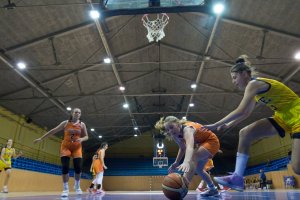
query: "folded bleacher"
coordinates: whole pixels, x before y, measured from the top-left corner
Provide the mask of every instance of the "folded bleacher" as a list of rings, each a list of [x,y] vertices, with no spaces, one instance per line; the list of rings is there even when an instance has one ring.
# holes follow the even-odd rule
[[[290,158],[289,157],[285,157],[283,158],[277,159],[267,163],[265,163],[258,165],[252,166],[247,168],[244,174],[245,176],[249,175],[256,174],[260,173],[260,169],[262,169],[266,172],[273,171],[277,171],[286,169],[289,162],[290,162]]]
[[[12,167],[14,168],[32,171],[36,171],[37,172],[50,174],[61,175],[61,166],[49,163],[39,161],[28,158],[22,157],[17,158],[19,159],[12,159]],[[84,173],[82,173],[81,177],[84,179],[90,179],[92,178],[90,174]],[[74,169],[70,169],[70,176],[74,176]]]

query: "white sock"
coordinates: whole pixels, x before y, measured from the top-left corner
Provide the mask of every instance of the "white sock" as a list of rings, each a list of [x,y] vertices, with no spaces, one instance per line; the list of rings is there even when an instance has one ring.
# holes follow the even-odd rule
[[[202,188],[204,184],[204,181],[202,179],[198,187],[198,188]]]
[[[247,160],[248,162],[249,155],[244,154],[237,152],[236,163],[235,168],[235,172],[233,172],[240,176],[243,176],[245,170],[247,165]]]
[[[68,182],[64,182],[63,185],[64,190],[69,190]]]
[[[75,180],[75,188],[78,189],[80,188],[80,180]]]

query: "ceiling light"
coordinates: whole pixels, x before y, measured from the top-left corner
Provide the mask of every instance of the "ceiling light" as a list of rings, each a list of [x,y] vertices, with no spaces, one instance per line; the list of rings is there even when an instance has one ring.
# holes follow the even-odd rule
[[[130,106],[126,103],[124,103],[123,106],[123,108],[128,108]]]
[[[102,135],[97,136],[100,138],[102,138]]]
[[[93,128],[89,129],[92,131],[95,131],[95,129]]]
[[[105,64],[106,62],[107,64],[111,63],[111,59],[110,58],[106,58],[103,60]]]
[[[197,87],[197,84],[193,83],[192,85],[191,83],[191,88],[194,89]]]
[[[17,63],[18,68],[21,69],[25,69],[26,68],[26,64],[24,62],[21,62]]]
[[[90,13],[89,13],[91,18],[94,19],[98,19],[100,17],[100,13],[96,10],[91,10]]]
[[[213,9],[214,13],[218,15],[222,13],[224,10],[224,5],[222,3],[218,3],[214,5]]]
[[[138,127],[134,127],[134,130],[138,130]]]
[[[72,108],[68,106],[66,109],[66,110],[71,111],[72,109]]]
[[[189,106],[190,107],[194,107],[194,103],[190,103]]]
[[[185,116],[183,116],[182,119],[185,120],[188,118]]]
[[[134,137],[137,137],[137,134],[134,134]]]
[[[206,56],[205,55],[204,60],[210,60],[212,58],[210,56]]]
[[[124,91],[125,89],[125,87],[124,86],[120,86],[119,89],[120,91]]]
[[[294,57],[296,60],[300,60],[300,52],[297,52]]]

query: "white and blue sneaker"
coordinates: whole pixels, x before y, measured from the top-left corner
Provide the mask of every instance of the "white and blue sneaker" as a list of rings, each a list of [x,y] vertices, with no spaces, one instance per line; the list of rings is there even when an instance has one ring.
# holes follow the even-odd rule
[[[69,196],[69,190],[63,190],[62,195],[61,193],[61,197],[63,197],[64,198]]]

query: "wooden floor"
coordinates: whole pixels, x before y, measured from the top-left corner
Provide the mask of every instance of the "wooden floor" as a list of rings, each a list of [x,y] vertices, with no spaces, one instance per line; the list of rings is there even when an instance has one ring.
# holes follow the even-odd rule
[[[104,195],[98,195],[85,193],[82,195],[77,195],[71,192],[68,198],[60,198],[60,192],[41,192],[37,193],[29,192],[14,192],[5,194],[3,193],[0,194],[0,200],[56,200],[60,199],[71,200],[156,200],[167,199],[162,192],[119,192],[108,192]],[[183,199],[186,200],[214,199],[231,200],[241,200],[239,199],[248,200],[300,200],[300,190],[271,190],[267,191],[253,190],[254,191],[234,192],[232,191],[220,193],[219,197],[215,197],[205,198],[201,197],[200,192],[189,191],[188,195]]]

